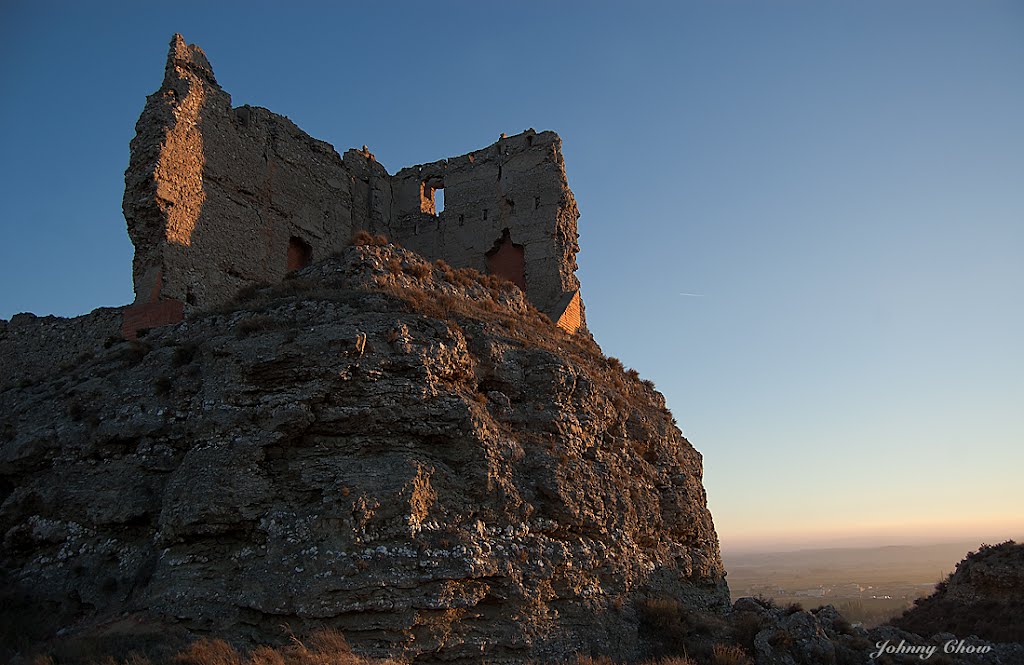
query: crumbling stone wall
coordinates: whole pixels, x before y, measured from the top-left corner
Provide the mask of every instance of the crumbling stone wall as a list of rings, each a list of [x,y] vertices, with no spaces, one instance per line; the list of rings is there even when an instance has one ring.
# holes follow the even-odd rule
[[[380,233],[432,259],[442,259],[456,267],[472,267],[485,272],[504,239],[522,251],[522,274],[506,275],[524,286],[529,300],[568,330],[568,321],[583,320],[576,269],[578,211],[566,178],[557,134],[529,130],[467,155],[401,170],[392,177],[365,147],[339,155],[332,146],[307,135],[288,119],[258,107],[231,108],[231,96],[221,88],[203,51],[176,34],[171,42],[163,84],[147,101],[133,138],[123,206],[129,232],[136,249],[133,270],[136,301],[125,313],[123,334],[132,337],[137,329],[178,321],[189,311],[225,303],[244,285],[279,282],[290,270],[324,258],[346,246],[357,229]],[[434,191],[445,188],[446,210],[436,214]],[[574,298],[580,303],[578,316],[563,316]]]
[[[174,35],[161,88],[148,98],[132,144],[123,205],[129,232],[136,249],[133,270],[137,306],[177,300],[185,310],[223,303],[247,284],[278,281],[286,275],[296,247],[309,248],[305,261],[321,259],[347,243],[354,227],[366,227],[370,220],[369,178],[387,176],[386,170],[367,154],[352,151],[343,160],[329,144],[313,139],[284,117],[256,107],[232,108],[230,95],[221,89],[202,50]]]
[[[491,272],[495,264],[506,266],[522,252],[524,273],[521,277],[515,268],[502,275],[515,282],[523,278],[526,294],[536,306],[557,321],[580,286],[576,277],[577,229],[578,209],[566,178],[560,138],[553,132],[528,130],[520,135],[503,137],[489,147],[461,156],[400,170],[392,179],[394,205],[389,232],[404,246],[430,259],[442,259],[454,265]],[[435,215],[434,191],[444,188],[445,211]]]

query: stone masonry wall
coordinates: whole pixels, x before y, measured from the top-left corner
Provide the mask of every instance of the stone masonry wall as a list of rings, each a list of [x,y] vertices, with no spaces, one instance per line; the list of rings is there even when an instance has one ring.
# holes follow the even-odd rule
[[[430,258],[487,272],[489,261],[503,240],[523,256],[518,280],[533,303],[557,322],[580,288],[575,269],[577,208],[566,178],[558,135],[530,130],[466,155],[406,169],[391,177],[366,149],[347,151],[342,158],[330,145],[309,136],[288,119],[258,107],[232,108],[230,95],[222,90],[203,51],[176,34],[171,42],[163,84],[147,101],[132,142],[123,206],[129,232],[136,249],[133,270],[136,300],[126,311],[124,334],[131,338],[137,328],[174,322],[193,310],[223,304],[245,285],[279,282],[291,269],[322,259],[346,246],[357,229],[381,233]],[[445,188],[446,210],[435,215],[434,189]]]
[[[311,138],[286,118],[261,108],[245,106],[233,110],[230,96],[221,89],[203,52],[177,34],[172,41],[162,88],[148,98],[132,143],[123,208],[135,248],[134,277],[137,304],[169,299],[184,302],[185,310],[223,303],[248,284],[279,281],[287,273],[290,242],[294,237],[313,248],[308,260],[319,260],[348,243],[354,227],[369,226],[370,212],[369,182],[354,182],[356,175],[386,177],[386,170],[366,154],[352,152],[343,160],[329,144]]]
[[[430,259],[441,259],[460,267],[470,267],[488,273],[488,253],[498,250],[503,238],[522,248],[527,295],[536,306],[557,321],[565,305],[561,302],[579,290],[576,268],[578,210],[566,177],[560,139],[554,132],[529,130],[519,135],[499,139],[495,144],[466,155],[400,170],[392,179],[393,199],[390,234],[404,246]],[[444,189],[445,209],[439,214],[434,213],[434,189]]]

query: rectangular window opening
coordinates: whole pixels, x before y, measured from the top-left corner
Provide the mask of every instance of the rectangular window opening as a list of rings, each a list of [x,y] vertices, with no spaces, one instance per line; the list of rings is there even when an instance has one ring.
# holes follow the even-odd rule
[[[438,216],[444,211],[444,181],[440,178],[432,178],[422,181],[421,186],[420,209],[422,213]]]

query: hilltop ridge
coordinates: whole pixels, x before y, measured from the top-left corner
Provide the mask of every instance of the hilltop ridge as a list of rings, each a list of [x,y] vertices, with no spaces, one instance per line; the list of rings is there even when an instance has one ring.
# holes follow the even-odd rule
[[[0,392],[3,560],[9,584],[47,614],[45,623],[25,630],[83,630],[124,613],[202,634],[279,643],[282,622],[298,630],[324,625],[341,630],[361,653],[446,660],[487,656],[491,663],[561,656],[583,650],[631,658],[642,654],[638,607],[650,597],[672,597],[694,608],[722,611],[729,604],[718,544],[701,481],[701,457],[681,435],[657,390],[602,353],[588,336],[563,332],[508,282],[419,257],[393,245],[362,244],[304,269],[277,285],[248,288],[232,304],[190,316],[184,322],[144,331],[137,341],[115,340],[63,372]]]
[[[1024,544],[1008,541],[995,545],[983,545],[976,551],[969,552],[946,579],[940,582],[932,594],[916,601],[914,606],[890,623],[902,629],[923,634],[939,633],[972,634],[991,641],[1024,643]]]

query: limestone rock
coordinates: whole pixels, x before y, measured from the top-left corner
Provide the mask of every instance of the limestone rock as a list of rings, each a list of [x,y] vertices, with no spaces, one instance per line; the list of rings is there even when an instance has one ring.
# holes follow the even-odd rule
[[[977,552],[969,552],[948,579],[940,583],[932,595],[918,600],[914,607],[892,623],[903,629],[924,634],[951,632],[958,635],[971,634],[990,640],[1024,642],[1024,545],[1010,541],[994,546],[983,545]]]
[[[181,323],[152,330],[137,341],[116,341],[72,366],[0,392],[0,528],[6,584],[49,612],[55,629],[75,630],[126,613],[190,630],[246,641],[280,641],[285,622],[297,631],[321,624],[341,629],[360,652],[407,655],[419,660],[560,658],[580,650],[629,658],[642,654],[636,606],[647,596],[671,596],[693,608],[721,611],[729,601],[717,541],[701,482],[702,458],[674,427],[661,394],[602,355],[589,336],[564,334],[507,282],[434,263],[392,246],[353,246],[275,286],[249,289],[240,304],[194,314]],[[195,76],[203,61],[185,59]]]
[[[736,639],[752,654],[757,665],[840,665],[871,662],[895,664],[917,663],[934,658],[935,662],[972,664],[995,663],[1007,665],[1024,661],[1024,646],[1019,643],[995,643],[966,633],[918,634],[890,625],[882,625],[869,629],[849,624],[831,604],[807,611],[798,607],[782,608],[760,598],[739,598],[726,618],[731,630],[717,636],[718,640]]]

